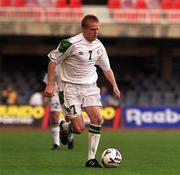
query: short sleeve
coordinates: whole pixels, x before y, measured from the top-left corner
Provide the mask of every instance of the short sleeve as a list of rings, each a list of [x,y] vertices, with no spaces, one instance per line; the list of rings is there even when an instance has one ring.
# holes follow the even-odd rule
[[[70,46],[73,44],[66,39],[63,39],[59,44],[57,48],[56,49],[51,51],[48,55],[48,56],[53,62],[57,64],[63,60],[68,56]]]

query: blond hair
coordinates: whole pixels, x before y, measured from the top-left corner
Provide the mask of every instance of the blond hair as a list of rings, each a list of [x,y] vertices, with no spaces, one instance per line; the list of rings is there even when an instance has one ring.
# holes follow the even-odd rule
[[[84,16],[81,23],[81,26],[86,28],[87,27],[89,23],[94,22],[100,23],[99,22],[99,20],[96,16],[92,14],[87,14],[89,15]]]

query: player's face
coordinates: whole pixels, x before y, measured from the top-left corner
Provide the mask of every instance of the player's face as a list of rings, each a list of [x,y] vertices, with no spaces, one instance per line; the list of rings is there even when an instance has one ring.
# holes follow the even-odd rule
[[[91,22],[93,23],[89,23],[88,26],[84,27],[83,28],[83,34],[86,40],[90,42],[94,41],[94,39],[95,41],[97,37],[99,32],[100,24],[97,22]]]

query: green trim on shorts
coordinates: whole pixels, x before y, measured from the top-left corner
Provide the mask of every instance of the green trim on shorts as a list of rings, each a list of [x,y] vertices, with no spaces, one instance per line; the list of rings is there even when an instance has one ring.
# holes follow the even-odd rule
[[[64,104],[64,91],[59,91],[58,96],[59,94],[59,100],[61,105]]]

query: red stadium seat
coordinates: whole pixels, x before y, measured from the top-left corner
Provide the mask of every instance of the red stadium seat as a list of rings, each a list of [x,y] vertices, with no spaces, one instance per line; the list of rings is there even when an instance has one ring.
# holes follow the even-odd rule
[[[82,18],[83,14],[82,5],[82,0],[70,0],[69,5],[69,6],[71,9],[71,15],[73,19],[78,19]]]
[[[123,9],[134,9],[134,5],[133,0],[124,0],[121,5]]]
[[[121,1],[119,0],[108,0],[108,8],[111,9],[116,9],[121,8]]]
[[[12,5],[11,4],[10,0],[0,0],[0,6],[5,7]]]
[[[80,0],[70,0],[69,6],[72,8],[81,8],[82,6],[82,1]]]
[[[161,0],[161,6],[160,4],[161,8],[162,9],[171,9],[172,7],[172,0]]]
[[[135,8],[138,9],[147,9],[147,5],[145,1],[146,0],[136,0],[135,4]]]
[[[51,19],[69,19],[70,17],[69,4],[68,6],[67,0],[56,0],[55,7],[60,8],[61,8],[60,12],[59,9],[57,12],[57,8],[55,11],[54,8],[50,8],[46,9],[48,10],[48,18]]]
[[[67,0],[56,0],[56,7],[61,8],[67,8],[68,6]]]
[[[180,9],[180,0],[174,0],[172,4],[172,7],[170,8],[175,9]]]
[[[160,8],[160,4],[159,0],[149,0],[148,2],[147,0],[147,5],[148,9],[153,9],[151,10],[155,9],[159,9]]]
[[[66,19],[70,19],[71,18],[71,14],[70,13],[69,8],[61,8],[61,10],[60,10],[57,8],[50,7],[45,9],[47,10],[46,14],[47,12],[47,19],[50,20],[48,19],[53,20]]]
[[[39,4],[38,0],[26,0],[26,6],[31,7],[37,7],[42,5],[40,4]]]
[[[13,2],[13,6],[20,7],[24,7],[26,5],[25,0],[14,0]]]

